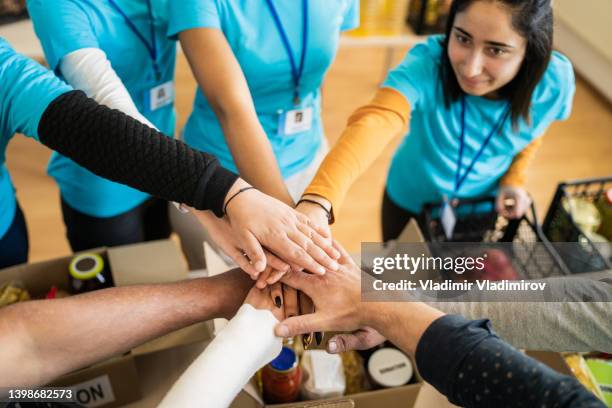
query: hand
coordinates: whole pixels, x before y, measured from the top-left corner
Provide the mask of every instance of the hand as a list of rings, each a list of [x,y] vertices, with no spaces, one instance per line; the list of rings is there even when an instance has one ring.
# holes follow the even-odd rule
[[[498,192],[496,203],[496,208],[498,213],[503,216],[510,219],[514,219],[522,217],[528,209],[531,204],[531,198],[525,189],[519,187],[509,186],[501,186]]]
[[[302,201],[296,206],[296,210],[301,213],[308,217],[313,225],[317,227],[321,230],[325,232],[328,237],[328,242],[331,242],[331,232],[326,212],[318,205],[313,203]]]
[[[262,288],[269,284],[275,283],[281,278],[283,274],[289,271],[290,266],[268,251],[264,249],[267,266],[266,271],[261,275],[245,255],[244,249],[240,247],[239,241],[236,239],[235,234],[227,220],[217,218],[215,215],[208,211],[196,211],[193,212],[200,222],[207,230],[211,238],[218,247],[226,254],[244,271],[254,279],[256,279],[259,273],[258,287]]]
[[[314,275],[297,271],[292,271],[280,280],[285,284],[303,292],[311,298],[316,308],[315,313],[288,318],[276,327],[275,331],[278,336],[285,337],[290,337],[300,334],[313,332],[336,331],[353,331],[367,325],[361,301],[361,287],[360,283],[361,271],[342,247],[334,240],[334,246],[340,253],[339,263],[341,267],[336,271],[330,271],[324,275]]]
[[[364,327],[351,333],[341,334],[336,335],[329,339],[327,346],[327,351],[332,354],[337,353],[354,350],[365,350],[376,346],[384,342],[386,338],[373,328],[369,327]]]
[[[276,288],[273,286],[268,286],[264,289],[260,289],[253,285],[244,301],[245,304],[249,304],[256,309],[271,311],[276,319],[281,321],[285,318],[284,309],[281,301],[279,306],[277,301],[273,298],[277,297],[272,293]]]
[[[309,219],[283,203],[252,188],[237,195],[226,207],[227,215],[240,247],[243,248],[251,263],[257,272],[263,272],[266,266],[265,256],[262,245],[291,265],[300,267],[317,274],[323,274],[328,270],[338,270],[338,265],[335,260],[340,255],[326,240],[325,231],[319,229],[312,225]],[[231,197],[242,188],[249,185],[239,178],[227,194],[226,200]]]

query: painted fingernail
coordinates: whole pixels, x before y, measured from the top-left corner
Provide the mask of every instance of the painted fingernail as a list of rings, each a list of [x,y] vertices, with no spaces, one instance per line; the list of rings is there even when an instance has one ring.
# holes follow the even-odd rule
[[[277,296],[274,298],[275,304],[279,309],[282,305],[282,301],[280,297],[281,296]]]
[[[334,341],[329,341],[328,344],[328,351],[331,353],[335,353],[337,350],[337,343]]]
[[[319,346],[321,345],[323,338],[323,333],[321,332],[315,332],[314,334],[316,345]]]
[[[308,334],[304,334],[302,337],[302,341],[305,348],[308,348],[310,345],[312,341],[312,336],[309,332]]]

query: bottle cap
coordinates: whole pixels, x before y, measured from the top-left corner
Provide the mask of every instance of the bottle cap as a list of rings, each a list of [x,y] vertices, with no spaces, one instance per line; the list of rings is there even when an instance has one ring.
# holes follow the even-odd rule
[[[270,367],[275,370],[283,372],[291,370],[297,366],[297,357],[294,351],[287,347],[283,347],[279,355],[275,359],[270,362]]]

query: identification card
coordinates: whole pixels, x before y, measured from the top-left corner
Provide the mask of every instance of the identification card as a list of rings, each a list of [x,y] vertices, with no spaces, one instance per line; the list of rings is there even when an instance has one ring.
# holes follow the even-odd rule
[[[310,130],[312,126],[313,114],[313,108],[311,107],[302,108],[281,112],[279,120],[279,132],[283,135],[290,135]]]
[[[175,96],[174,81],[169,81],[150,89],[145,98],[145,104],[148,111],[154,111],[161,108],[171,104],[174,102]]]
[[[451,204],[448,199],[444,198],[444,201],[442,206],[441,217],[441,221],[442,225],[446,238],[450,240],[452,238],[457,219],[453,208]]]

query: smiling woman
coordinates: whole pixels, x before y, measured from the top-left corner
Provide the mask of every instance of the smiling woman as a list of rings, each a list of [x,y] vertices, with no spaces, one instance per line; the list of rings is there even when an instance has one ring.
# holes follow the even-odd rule
[[[383,237],[385,241],[396,238],[409,220],[419,214],[426,203],[497,195],[497,212],[512,219],[522,216],[531,202],[524,188],[528,164],[541,143],[541,136],[554,121],[566,119],[570,115],[575,87],[572,65],[566,57],[552,50],[552,9],[549,0],[455,0],[451,6],[445,35],[434,36],[410,50],[400,65],[389,73],[381,88],[372,101],[354,112],[342,136],[326,158],[305,194],[316,195],[328,207],[337,210],[351,184],[383,150],[385,145],[409,125],[410,129],[392,159],[382,206]],[[450,231],[454,218],[450,206],[445,206]]]

